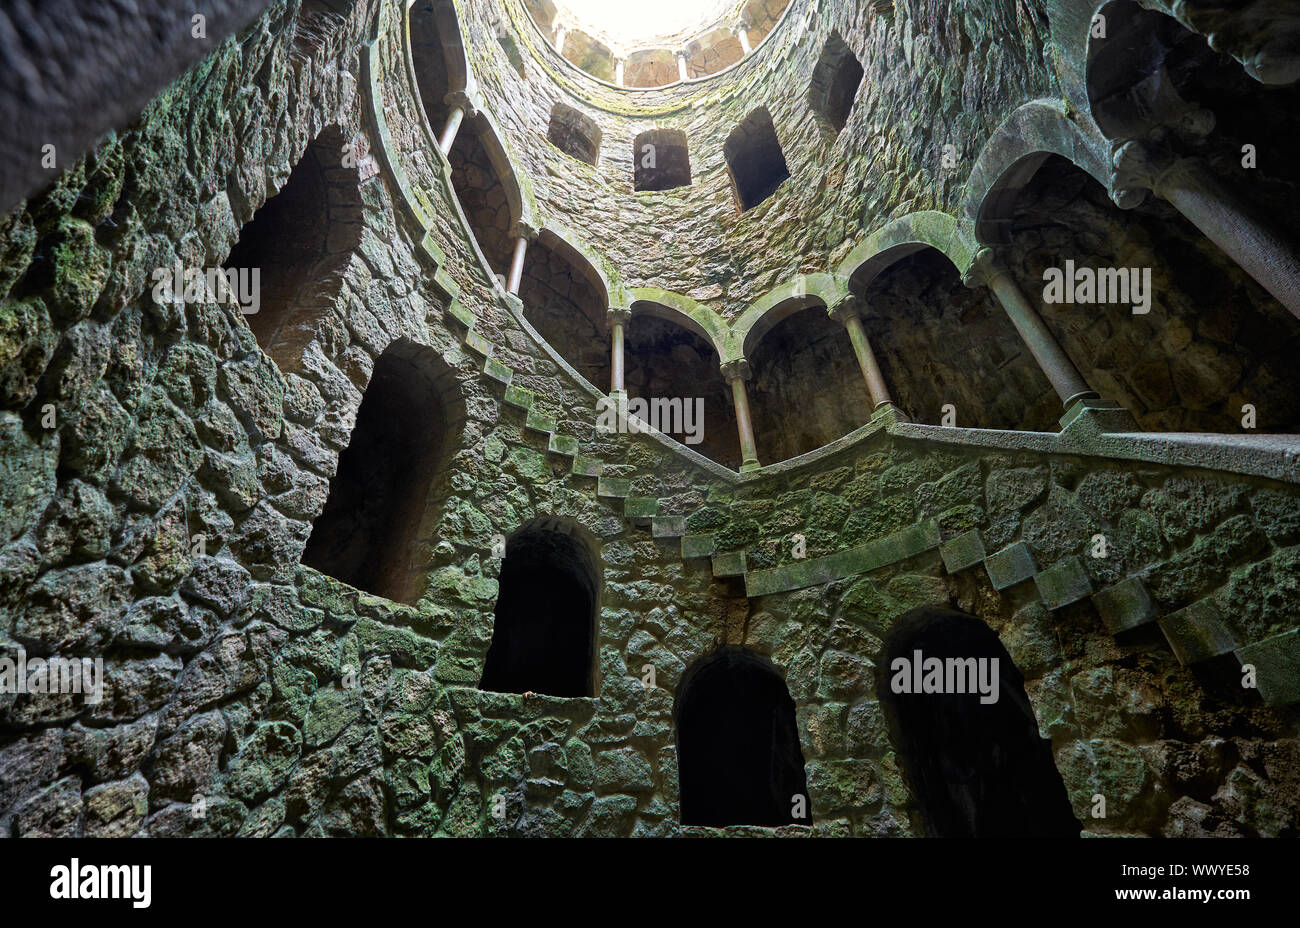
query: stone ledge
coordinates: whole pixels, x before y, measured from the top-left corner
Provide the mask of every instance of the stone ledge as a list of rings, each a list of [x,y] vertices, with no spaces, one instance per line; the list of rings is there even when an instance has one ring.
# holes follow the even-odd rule
[[[629,497],[624,500],[624,514],[626,518],[642,520],[651,518],[657,514],[659,503],[658,499],[653,497]]]
[[[557,423],[555,417],[547,414],[538,407],[529,407],[525,423],[526,429],[543,433],[554,433],[557,427]]]
[[[575,454],[572,466],[572,472],[580,476],[593,477],[599,478],[603,472],[604,463],[602,460],[579,454]]]
[[[928,520],[872,542],[828,556],[752,572],[746,575],[746,589],[748,597],[757,597],[817,585],[860,574],[898,562],[936,548],[940,545],[940,531],[937,521]]]
[[[652,521],[652,535],[656,538],[671,538],[684,536],[686,532],[686,517],[681,515],[655,516]]]
[[[715,577],[726,578],[745,576],[747,564],[744,550],[714,555],[712,559],[712,572]]]
[[[629,478],[602,476],[598,478],[597,496],[615,498],[626,498],[630,495],[631,482]]]
[[[553,433],[548,443],[548,450],[552,453],[567,457],[576,458],[580,448],[580,444],[576,438],[560,434]]]

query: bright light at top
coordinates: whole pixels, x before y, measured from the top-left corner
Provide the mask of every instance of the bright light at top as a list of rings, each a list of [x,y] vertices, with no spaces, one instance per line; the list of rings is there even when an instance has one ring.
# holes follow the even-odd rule
[[[728,4],[727,0],[562,0],[557,5],[560,10],[557,20],[568,20],[570,25],[585,26],[604,34],[605,38],[626,46],[633,46],[659,38],[674,36],[689,30],[700,29],[716,21]]]

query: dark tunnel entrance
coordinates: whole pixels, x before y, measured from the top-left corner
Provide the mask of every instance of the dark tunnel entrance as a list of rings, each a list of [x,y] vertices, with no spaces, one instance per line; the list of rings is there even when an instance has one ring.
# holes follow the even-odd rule
[[[683,681],[677,712],[677,734],[682,825],[811,825],[810,802],[795,716],[795,705],[781,676],[771,665],[744,649],[726,648],[696,664]]]
[[[591,550],[561,523],[546,519],[521,528],[508,542],[500,574],[493,635],[480,684],[481,690],[511,693],[530,692],[560,697],[585,697],[594,696],[594,634],[599,595],[599,574]]]
[[[903,770],[928,837],[1077,837],[1081,827],[1071,809],[1064,783],[1056,768],[1048,741],[1042,739],[1021,675],[994,631],[972,615],[938,607],[923,607],[903,615],[882,648],[877,690]],[[946,665],[948,658],[997,661],[996,688],[991,672],[986,677],[988,696],[997,700],[985,703],[976,687],[966,687],[967,692],[895,692],[895,688],[914,688],[917,653],[924,674],[930,670],[925,660],[936,657]]]

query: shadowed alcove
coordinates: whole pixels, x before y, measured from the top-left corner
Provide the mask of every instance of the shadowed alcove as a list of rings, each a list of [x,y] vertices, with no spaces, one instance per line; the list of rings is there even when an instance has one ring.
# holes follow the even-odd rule
[[[793,702],[782,677],[768,662],[743,648],[726,647],[696,663],[684,676],[679,692],[676,716],[682,824],[711,826],[744,825],[774,826],[811,823],[810,803]],[[805,817],[793,817],[799,804]]]
[[[813,451],[868,423],[874,409],[844,325],[829,316],[825,307],[819,304],[792,314],[775,325],[747,352],[753,374],[750,390],[751,409],[760,460],[773,463]]]
[[[330,308],[342,284],[341,276],[361,239],[359,179],[357,169],[342,166],[345,138],[337,127],[327,128],[309,145],[282,188],[263,205],[243,228],[224,264],[225,269],[258,273],[258,312],[244,316],[258,343],[282,368],[293,366],[307,343],[317,335],[319,316]]]
[[[560,697],[588,697],[594,695],[595,628],[602,584],[597,559],[589,542],[575,534],[575,527],[558,519],[542,518],[525,525],[508,540],[500,573],[493,634],[479,686],[481,690],[511,693],[531,692]]]
[[[697,332],[654,314],[661,311],[657,304],[637,303],[626,333],[626,387],[629,397],[651,401],[659,399],[703,400],[703,426],[700,442],[686,445],[693,450],[725,466],[736,468],[740,466],[741,456],[734,408],[730,390],[720,371],[717,350]],[[686,444],[686,435],[673,434],[673,438]]]
[[[732,180],[736,201],[741,212],[751,209],[770,197],[783,182],[791,176],[770,112],[764,107],[759,107],[749,114],[730,134],[724,144],[724,154]]]
[[[883,645],[877,671],[877,693],[924,831],[931,837],[1075,837],[1082,827],[1072,812],[1062,777],[1056,769],[1049,742],[1040,737],[1034,712],[1025,691],[1023,678],[993,630],[973,616],[942,607],[931,606],[915,609],[900,618]],[[997,661],[996,701],[983,703],[979,692],[895,692],[894,681],[901,673],[912,677],[911,663],[929,658]],[[909,663],[895,667],[900,658]]]
[[[402,339],[389,347],[376,362],[347,447],[342,454],[323,510],[316,520],[302,557],[302,563],[362,590],[395,601],[414,603],[423,591],[427,547],[421,543],[421,529],[432,501],[431,492],[447,467],[453,446],[450,429],[464,418],[462,404],[454,392],[454,376],[435,351]]]
[[[988,290],[966,288],[949,258],[931,247],[906,245],[891,251],[853,273],[850,286],[866,306],[862,321],[894,400],[916,423],[943,424],[945,406],[953,406],[958,427],[1055,431],[1061,411],[1060,401],[1001,306]]]

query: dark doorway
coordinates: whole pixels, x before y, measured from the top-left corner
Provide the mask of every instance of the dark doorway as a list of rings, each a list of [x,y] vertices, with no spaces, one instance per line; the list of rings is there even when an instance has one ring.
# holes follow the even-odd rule
[[[864,70],[859,60],[837,31],[832,32],[828,38],[822,54],[814,71],[809,96],[812,107],[825,126],[834,133],[838,133],[846,125],[855,103],[856,95],[864,77]]]
[[[724,143],[724,154],[733,182],[736,197],[742,212],[755,207],[771,196],[790,174],[770,113],[765,107],[760,107],[749,114],[732,132]]]
[[[398,342],[379,357],[361,404],[349,444],[340,457],[324,509],[315,522],[301,562],[357,588],[394,601],[414,602],[422,592],[424,560],[418,534],[430,501],[430,490],[445,468],[450,444],[447,440],[448,417],[441,399],[438,376],[450,377],[436,352],[409,342]]]
[[[656,129],[639,134],[634,143],[633,157],[634,163],[634,191],[664,191],[690,185],[692,181],[687,138],[683,131],[671,129]]]
[[[1055,766],[1048,741],[1041,738],[1021,675],[993,630],[971,615],[940,607],[922,607],[903,615],[882,648],[877,688],[905,776],[927,835],[934,837],[1077,837],[1081,827],[1071,809],[1063,781]],[[922,661],[929,658],[985,659],[998,661],[996,701],[984,704],[978,692],[896,693],[892,684],[900,670],[894,666],[899,658],[915,663],[918,650]]]
[[[682,824],[714,826],[739,825],[774,826],[811,823],[810,803],[795,716],[795,705],[781,676],[769,663],[741,648],[725,648],[696,664],[683,681],[676,714]],[[795,818],[796,797],[800,797],[804,818]]]
[[[547,519],[520,529],[508,542],[500,574],[493,635],[480,684],[482,690],[512,693],[530,692],[560,697],[586,697],[594,695],[594,632],[599,593],[599,574],[590,549],[561,523]]]

